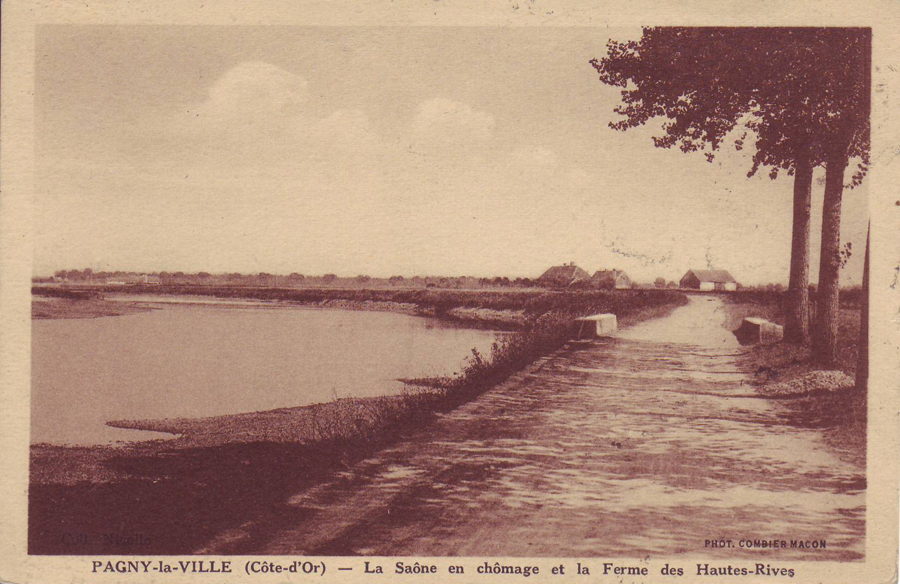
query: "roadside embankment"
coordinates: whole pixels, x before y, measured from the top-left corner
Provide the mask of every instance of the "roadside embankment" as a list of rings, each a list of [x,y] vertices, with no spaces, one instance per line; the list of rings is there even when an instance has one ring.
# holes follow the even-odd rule
[[[833,369],[824,371],[815,363],[809,347],[782,342],[752,346],[738,358],[743,366],[754,374],[754,385],[757,392],[764,397],[782,400],[791,412],[791,420],[802,425],[827,428],[826,437],[856,450],[861,457],[865,456],[867,408],[867,392],[856,390],[853,383],[857,363],[860,316],[856,294],[846,300],[842,299],[838,330],[838,361]],[[734,331],[744,317],[758,316],[779,324],[784,324],[784,298],[782,294],[749,292],[725,296],[728,319],[727,326]]]
[[[764,368],[760,375],[759,383],[779,382],[804,375],[817,368],[811,357],[809,347],[780,342],[753,346],[745,355],[745,362],[758,368]],[[732,331],[738,328],[745,317],[760,317],[780,325],[785,323],[785,296],[772,293],[761,294],[753,292],[724,295],[727,312],[725,327]],[[857,304],[842,301],[838,325],[838,358],[834,370],[842,371],[852,377],[855,373],[857,359],[860,311]]]

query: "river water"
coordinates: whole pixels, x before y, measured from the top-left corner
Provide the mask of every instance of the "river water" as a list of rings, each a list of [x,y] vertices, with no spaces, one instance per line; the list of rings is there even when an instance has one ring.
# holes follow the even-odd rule
[[[458,327],[436,320],[394,313],[287,307],[273,308],[171,304],[145,313],[90,319],[34,320],[32,332],[32,443],[87,445],[168,435],[112,428],[105,423],[112,420],[211,416],[322,403],[337,397],[360,397],[398,393],[404,385],[397,379],[449,374],[458,371],[473,348],[488,354],[497,333]]]

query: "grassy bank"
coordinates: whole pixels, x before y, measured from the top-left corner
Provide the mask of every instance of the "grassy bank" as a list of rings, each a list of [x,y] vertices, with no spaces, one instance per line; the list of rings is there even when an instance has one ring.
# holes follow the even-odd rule
[[[111,447],[80,448],[39,445],[32,448],[28,552],[37,554],[160,553],[190,553],[227,528],[240,525],[289,497],[391,444],[430,422],[435,415],[467,402],[564,345],[571,336],[574,316],[597,312],[615,312],[623,326],[665,314],[687,301],[679,292],[574,292],[566,303],[559,297],[540,299],[542,310],[533,310],[525,328],[496,342],[489,356],[473,352],[461,374],[410,385],[403,395],[364,399],[342,399],[326,404],[212,418],[117,422],[115,426],[178,433],[177,439]],[[117,532],[124,524],[130,532],[145,534],[150,542],[131,549],[109,547],[98,534]],[[60,534],[74,529],[98,536],[82,546],[66,545]]]
[[[818,391],[783,401],[789,410],[789,421],[803,426],[823,428],[827,439],[856,458],[865,458],[867,415],[867,392],[852,390]],[[821,368],[813,360],[809,347],[780,343],[754,346],[740,357],[745,367],[757,373],[754,383],[761,385],[789,382]],[[728,326],[734,331],[745,317],[759,316],[783,326],[785,318],[785,299],[783,293],[754,292],[727,296]],[[855,378],[860,323],[859,298],[855,294],[849,298],[842,298],[839,318],[838,359],[834,368]]]
[[[785,297],[783,293],[752,293],[729,295],[725,297],[728,313],[727,328],[734,330],[740,325],[743,318],[754,316],[761,317],[781,325],[785,323]],[[808,347],[799,347],[785,343],[753,347],[748,357],[760,360],[760,366],[769,366],[778,371],[781,378],[790,378],[809,371],[816,366],[811,360]],[[842,298],[838,324],[838,359],[835,368],[853,376],[856,369],[860,320],[859,302],[854,296],[853,300]]]

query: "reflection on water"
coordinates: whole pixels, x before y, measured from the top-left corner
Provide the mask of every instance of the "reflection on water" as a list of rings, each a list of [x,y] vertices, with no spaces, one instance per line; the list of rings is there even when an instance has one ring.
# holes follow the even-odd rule
[[[189,306],[171,306],[155,311],[119,317],[71,320],[41,320],[33,322],[32,355],[32,442],[94,444],[122,440],[132,431],[104,427],[111,420],[206,416],[263,410],[325,402],[335,397],[385,395],[399,391],[403,385],[396,379],[455,373],[473,348],[488,354],[496,335],[489,331],[444,326],[436,321],[396,313],[290,308],[275,310]],[[134,433],[134,439],[148,439],[148,433]]]

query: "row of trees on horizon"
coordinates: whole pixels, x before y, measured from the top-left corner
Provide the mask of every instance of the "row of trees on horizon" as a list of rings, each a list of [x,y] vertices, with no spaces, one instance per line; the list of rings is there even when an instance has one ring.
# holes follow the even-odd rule
[[[331,285],[340,286],[392,286],[454,288],[459,289],[492,288],[524,288],[545,287],[537,278],[482,277],[462,276],[454,277],[432,276],[418,276],[406,277],[397,275],[386,278],[359,275],[352,277],[342,277],[335,274],[305,275],[296,272],[289,274],[275,274],[264,272],[245,274],[237,272],[218,274],[206,272],[174,272],[94,271],[90,268],[55,271],[53,278],[34,277],[34,283],[49,283],[53,282],[102,285],[131,278],[131,283],[140,284],[142,275],[157,278],[162,285],[222,285],[292,287]],[[632,287],[638,289],[678,289],[678,283],[658,276],[652,283],[634,283]],[[749,286],[738,284],[738,290],[763,291],[782,294],[787,288],[781,283],[768,283]],[[848,286],[842,290],[858,290],[860,286]],[[817,287],[812,283],[808,289],[815,291]]]

